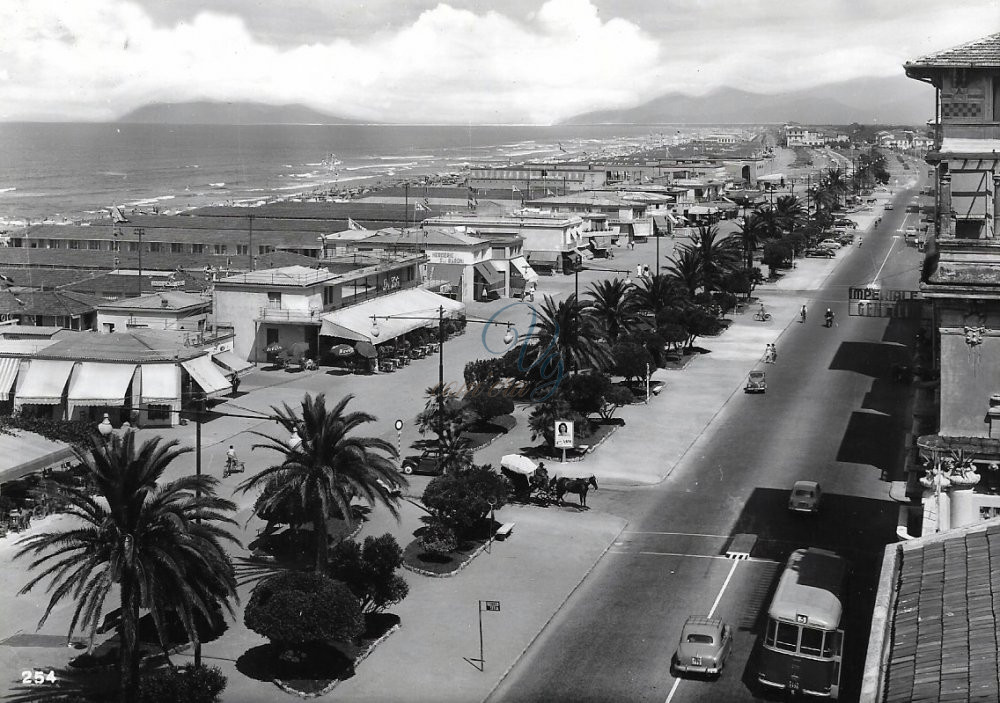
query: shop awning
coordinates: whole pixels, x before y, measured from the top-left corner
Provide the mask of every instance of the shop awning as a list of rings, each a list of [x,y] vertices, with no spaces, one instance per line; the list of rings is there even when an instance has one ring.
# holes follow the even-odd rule
[[[13,357],[0,358],[0,399],[4,400],[8,400],[10,396],[10,390],[17,376],[20,367],[21,359]]]
[[[123,364],[88,362],[81,362],[73,374],[69,385],[68,398],[69,404],[73,406],[85,405],[90,406],[124,406],[126,394],[136,368],[136,364]]]
[[[559,264],[561,257],[560,252],[552,251],[532,251],[528,253],[528,261],[532,266],[536,265],[553,266]]]
[[[21,386],[16,392],[15,405],[32,404],[61,404],[64,389],[73,367],[77,362],[73,361],[33,359],[30,363]]]
[[[230,377],[234,376],[243,376],[254,368],[253,364],[241,359],[236,355],[229,351],[224,351],[213,355],[213,361],[223,367],[223,373]]]
[[[588,248],[577,248],[577,252],[583,260],[590,260],[594,259],[594,253],[592,249]]]
[[[181,396],[180,367],[175,363],[158,363],[141,365],[141,402],[147,404],[171,404],[179,401]]]
[[[456,301],[419,288],[414,288],[387,295],[334,311],[322,315],[321,335],[377,344],[388,341],[420,327],[436,327],[440,307],[444,308],[444,317],[456,317],[465,314],[465,305]],[[375,316],[379,334],[373,335],[373,316]]]
[[[190,360],[182,362],[181,366],[189,373],[195,382],[209,398],[218,397],[232,391],[231,382],[224,376],[219,367],[214,364],[210,355],[206,354]]]
[[[509,260],[513,271],[520,275],[526,282],[531,283],[536,282],[540,276],[533,270],[524,257],[518,256]]]
[[[498,269],[491,261],[485,261],[474,264],[475,271],[485,283],[488,290],[495,290],[502,289],[504,285],[504,273]]]

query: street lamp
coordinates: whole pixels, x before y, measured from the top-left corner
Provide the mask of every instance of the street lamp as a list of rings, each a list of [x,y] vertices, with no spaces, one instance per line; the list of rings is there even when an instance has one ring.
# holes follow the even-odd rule
[[[371,334],[373,338],[377,338],[381,331],[378,325],[378,319],[387,320],[393,319],[400,320],[438,321],[439,343],[439,382],[437,387],[438,395],[438,431],[439,441],[438,464],[439,471],[443,471],[443,456],[441,452],[440,440],[444,434],[444,380],[443,347],[445,339],[444,324],[444,308],[442,304],[438,309],[438,317],[394,315],[382,316],[372,315],[372,323]],[[469,319],[465,321],[490,326],[506,326],[506,332],[504,336],[504,343],[508,345],[513,341],[514,337],[510,328],[513,323],[506,321],[482,320]]]
[[[110,421],[109,414],[105,413],[102,420],[97,427],[98,431],[105,441],[107,441],[113,431],[113,427]]]
[[[577,301],[579,299],[578,282],[578,278],[580,270],[599,271],[603,272],[620,273],[625,274],[625,281],[626,285],[631,285],[630,271],[626,270],[599,268],[579,265],[574,268],[574,296]]]

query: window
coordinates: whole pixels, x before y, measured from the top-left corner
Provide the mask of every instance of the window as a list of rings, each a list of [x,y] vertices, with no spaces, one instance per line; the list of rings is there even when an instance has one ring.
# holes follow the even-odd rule
[[[280,292],[268,292],[268,307],[272,309],[280,309],[282,301]]]
[[[75,250],[80,248],[80,242],[77,240],[69,240],[68,244],[68,248],[70,249],[74,249]]]
[[[774,646],[780,649],[792,652],[796,651],[798,644],[798,639],[799,627],[795,625],[778,622]]]
[[[203,253],[204,249],[204,245],[200,243],[195,243],[191,245],[191,252],[194,253],[199,254]]]
[[[92,240],[88,242],[88,250],[100,250],[101,246],[101,242],[99,241]]]
[[[168,405],[152,404],[148,406],[147,415],[148,420],[154,421],[165,421],[170,419],[170,406]]]
[[[148,251],[153,253],[157,253],[161,252],[162,246],[162,242],[149,242],[149,246]]]
[[[213,250],[216,255],[226,255],[228,252],[228,246],[225,244],[213,244]]]
[[[237,245],[237,255],[248,255],[249,251],[248,245]]]
[[[128,242],[128,251],[131,252],[138,252],[139,250],[139,243],[137,242]]]
[[[841,648],[840,641],[843,634],[839,631],[834,632],[827,632],[824,642],[823,652],[823,656],[827,658],[831,658],[840,654]]]
[[[184,245],[180,243],[171,243],[171,253],[177,254],[184,253]]]
[[[815,656],[821,656],[823,641],[823,631],[811,628],[802,628],[800,651],[803,654]]]

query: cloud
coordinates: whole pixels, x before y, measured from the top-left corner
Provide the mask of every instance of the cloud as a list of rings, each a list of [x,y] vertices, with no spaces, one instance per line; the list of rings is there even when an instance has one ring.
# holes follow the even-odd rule
[[[148,0],[91,0],[69,4],[60,0],[34,0],[20,4],[0,25],[0,97],[7,119],[50,118],[108,120],[146,103],[194,100],[250,101],[274,104],[299,103],[336,115],[374,121],[456,123],[511,122],[547,123],[590,110],[630,107],[672,91],[702,94],[724,85],[761,92],[777,92],[867,76],[902,75],[901,63],[925,53],[982,36],[996,23],[996,9],[991,0],[965,0],[944,11],[937,0],[882,0],[878,3],[832,3],[827,0],[800,0],[794,13],[772,0],[657,0],[510,0],[491,9],[488,0],[379,0],[331,4],[323,0],[291,0],[294,8],[229,0],[179,0],[174,4]]]

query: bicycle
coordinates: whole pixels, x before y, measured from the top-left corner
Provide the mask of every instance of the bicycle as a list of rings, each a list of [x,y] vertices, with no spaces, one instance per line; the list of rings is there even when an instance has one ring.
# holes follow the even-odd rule
[[[769,321],[772,319],[772,315],[765,311],[758,311],[754,313],[754,321]]]
[[[245,469],[245,466],[243,462],[238,460],[232,460],[227,462],[223,472],[223,478],[225,478],[232,474],[239,473],[243,473]]]

